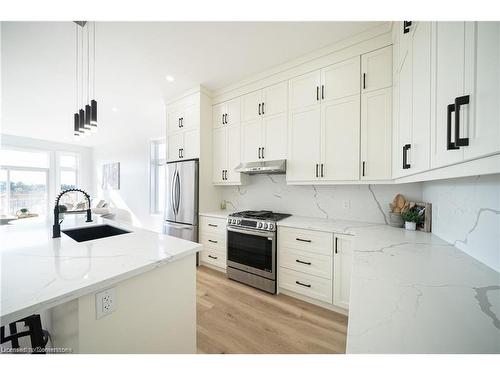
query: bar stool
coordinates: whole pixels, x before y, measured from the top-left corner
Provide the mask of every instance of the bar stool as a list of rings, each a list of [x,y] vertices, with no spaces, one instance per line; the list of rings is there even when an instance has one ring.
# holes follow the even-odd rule
[[[30,316],[9,324],[9,336],[5,336],[5,326],[0,327],[0,344],[11,342],[11,346],[16,349],[19,348],[19,338],[22,337],[29,336],[31,341],[32,354],[45,354],[45,348],[49,338],[49,334],[48,331],[42,329],[40,315],[35,314]],[[24,323],[25,327],[29,327],[27,331],[17,332],[17,323]]]

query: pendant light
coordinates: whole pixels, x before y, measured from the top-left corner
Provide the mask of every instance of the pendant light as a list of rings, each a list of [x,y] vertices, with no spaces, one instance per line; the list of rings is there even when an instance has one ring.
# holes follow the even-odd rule
[[[78,87],[79,77],[79,71],[78,67],[79,63],[79,47],[78,43],[79,27],[77,23],[75,23],[75,28],[76,34],[75,32],[76,48],[76,62],[75,67],[76,67],[75,71],[76,71],[75,77],[76,97],[76,111],[74,114],[74,136],[76,140],[80,140],[80,127],[79,112],[78,108],[79,104],[79,91]]]
[[[92,132],[97,132],[97,101],[95,100],[95,74],[96,74],[95,70],[96,64],[95,65],[96,55],[96,27],[95,20],[92,24],[92,48],[93,52],[92,55],[93,59],[92,80],[92,96],[93,98],[90,103],[91,107],[91,118],[90,123]]]
[[[90,88],[90,41],[89,26],[88,24],[86,29],[87,39],[87,76],[86,74],[87,82],[87,91],[86,89],[87,97],[87,103],[85,106],[85,119],[84,124],[86,134],[90,134],[91,126],[90,127],[91,111],[91,107],[89,103],[91,101],[89,100],[90,92],[89,94]]]

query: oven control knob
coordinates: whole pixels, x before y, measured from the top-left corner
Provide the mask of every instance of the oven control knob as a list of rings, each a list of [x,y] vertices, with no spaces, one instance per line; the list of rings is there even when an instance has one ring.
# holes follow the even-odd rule
[[[274,229],[274,224],[270,223],[272,224],[269,224],[269,229],[272,230]]]
[[[264,225],[264,229],[268,229],[268,225],[266,222]]]
[[[239,219],[237,219],[236,224],[240,225],[241,224],[241,220]]]
[[[258,222],[257,226],[258,228],[262,228],[263,227],[263,223],[262,222]]]

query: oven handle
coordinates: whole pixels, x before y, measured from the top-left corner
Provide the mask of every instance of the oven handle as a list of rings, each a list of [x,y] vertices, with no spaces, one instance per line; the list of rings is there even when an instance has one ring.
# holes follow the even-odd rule
[[[254,235],[262,237],[266,237],[271,240],[274,240],[276,236],[276,232],[271,232],[261,231],[250,229],[240,229],[228,226],[227,231],[239,233],[243,234],[247,234]]]

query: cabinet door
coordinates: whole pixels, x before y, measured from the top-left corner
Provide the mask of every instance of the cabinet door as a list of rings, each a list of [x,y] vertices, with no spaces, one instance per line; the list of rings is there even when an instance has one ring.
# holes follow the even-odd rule
[[[226,102],[225,115],[226,113],[226,125],[233,125],[238,124],[239,126],[240,120],[240,98],[237,98]]]
[[[173,132],[180,131],[181,129],[181,123],[180,121],[181,115],[180,111],[177,106],[173,106],[167,109],[167,133],[171,133]]]
[[[241,153],[242,161],[245,162],[261,161],[259,150],[259,148],[263,147],[262,132],[262,119],[258,118],[258,119],[251,121],[241,123],[242,138],[241,136],[242,146],[241,144],[242,149]]]
[[[226,166],[227,174],[227,178],[226,183],[241,183],[241,174],[236,172],[235,173],[235,168],[240,164],[241,156],[240,125],[232,125],[227,128],[227,144],[226,148],[227,152],[227,168]]]
[[[262,115],[262,111],[261,107],[262,101],[262,89],[254,92],[247,94],[241,97],[241,121],[244,122],[249,121],[253,121],[259,119]]]
[[[392,46],[388,46],[368,53],[361,56],[361,69],[362,73],[361,78],[361,84],[362,92],[368,92],[392,86]]]
[[[288,181],[308,181],[317,180],[317,166],[320,162],[321,133],[320,112],[320,105],[316,105],[305,108],[299,110],[291,111],[289,115],[289,137],[288,148],[287,171],[286,177]]]
[[[183,146],[183,134],[181,133],[178,133],[170,135],[167,138],[168,149],[167,154],[168,152],[168,161],[175,161],[180,159],[180,151],[179,151]]]
[[[287,113],[276,114],[278,115],[264,117],[262,122],[263,134],[263,144],[264,149],[262,152],[264,160],[273,160],[286,159],[287,153]]]
[[[223,172],[226,168],[227,160],[227,127],[220,127],[213,130],[213,183],[223,183]]]
[[[361,101],[361,179],[366,180],[370,180],[391,179],[391,155],[392,99],[392,88],[383,89],[362,94]]]
[[[326,102],[321,105],[322,140],[324,180],[359,180],[359,151],[360,129],[360,95],[354,95],[350,97]]]
[[[319,103],[320,99],[319,95],[320,83],[320,71],[315,71],[310,73],[299,76],[289,80],[289,110],[294,110],[310,106]]]
[[[179,112],[181,120],[182,130],[186,130],[190,129],[199,128],[200,123],[200,119],[199,102],[192,103],[187,103],[181,107]],[[188,101],[193,101],[192,99]]]
[[[476,39],[476,77],[475,75],[476,89],[475,96],[472,96],[475,107],[475,119],[468,130],[467,134],[469,138],[469,146],[464,148],[464,155],[465,159],[469,159],[478,157],[489,154],[495,153],[500,151],[500,22],[477,22],[475,26]]]
[[[277,114],[282,113],[287,111],[287,82],[283,82],[263,89],[262,94],[263,109],[262,110],[264,117],[269,116],[273,116]]]
[[[224,119],[223,115],[224,116],[226,112],[226,104],[224,103],[220,103],[222,104],[214,105],[212,108],[212,124],[214,128],[221,127],[223,126]]]
[[[183,131],[184,138],[182,156],[183,159],[188,159],[199,158],[200,142],[200,136],[199,129],[195,128],[188,131]]]
[[[465,22],[437,22],[435,25],[435,44],[433,48],[436,54],[435,73],[436,100],[435,109],[436,113],[431,136],[431,163],[434,168],[459,162],[463,160],[463,149],[447,150],[447,113],[448,105],[454,103],[456,97],[462,96],[464,91],[464,78],[465,64],[464,60],[465,52],[464,48],[465,32]],[[451,138],[454,139],[454,114],[451,118]]]
[[[405,170],[414,173],[425,171],[430,168],[430,137],[431,113],[431,22],[425,22],[421,21],[417,23],[412,22],[413,37],[411,48],[412,70],[412,117],[411,148],[408,153],[410,168]],[[400,148],[400,156],[403,152]]]
[[[334,266],[334,279],[333,304],[345,309],[349,309],[350,285],[353,253],[352,248],[353,237],[346,235],[335,235]]]
[[[397,164],[398,176],[404,176],[410,173],[411,169],[403,169],[403,149],[405,145],[410,144],[412,148],[408,151],[405,151],[407,155],[414,154],[411,131],[412,131],[412,56],[411,49],[405,56],[399,73],[398,102],[399,107],[398,114],[398,144],[397,149],[394,155],[397,159]],[[411,165],[409,160],[406,162]]]
[[[360,93],[360,83],[359,79],[360,75],[360,60],[359,56],[354,57],[354,58],[332,65],[321,70],[321,91],[320,95],[322,100],[329,100],[338,99],[354,95]]]

